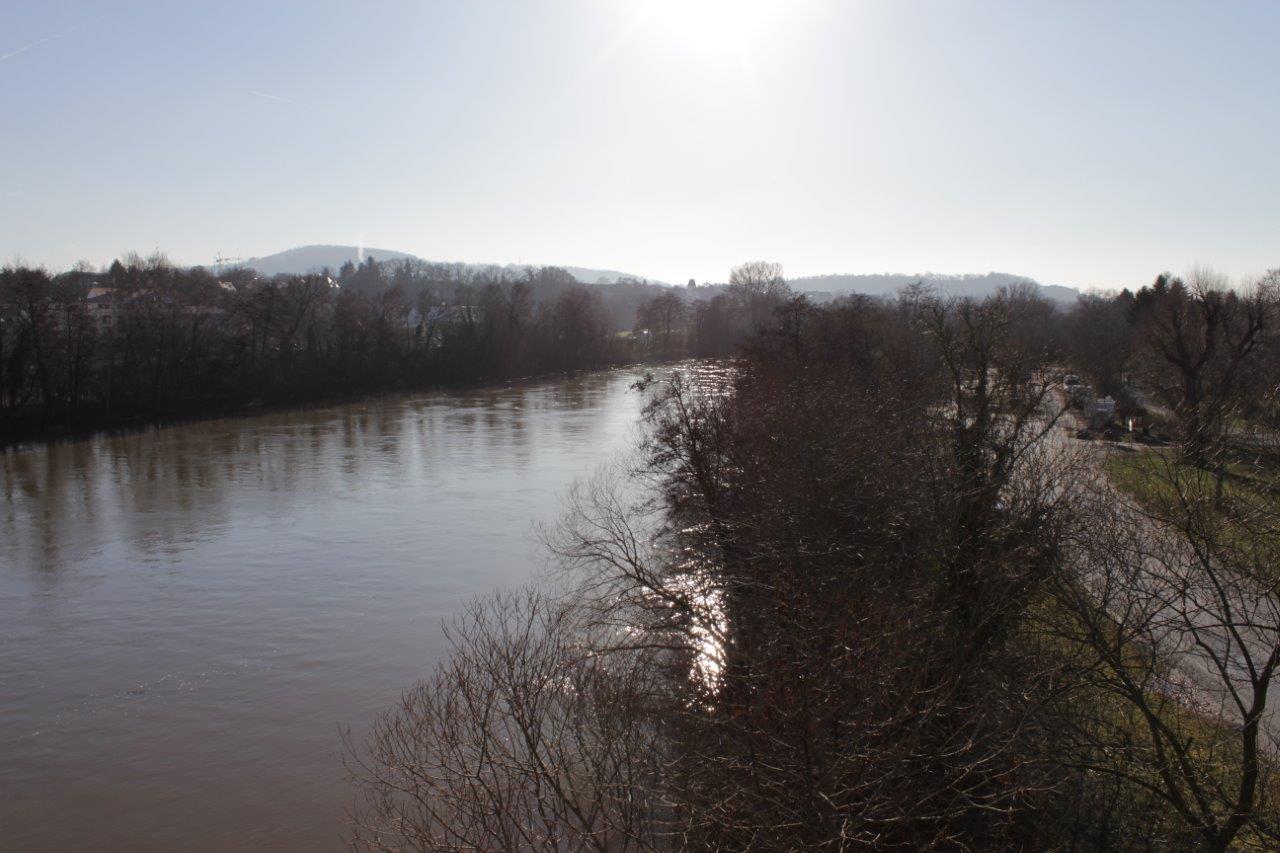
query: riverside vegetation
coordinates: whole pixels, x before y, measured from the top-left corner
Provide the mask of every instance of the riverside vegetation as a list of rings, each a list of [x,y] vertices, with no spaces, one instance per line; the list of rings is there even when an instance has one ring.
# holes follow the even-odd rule
[[[1092,297],[1064,317],[1028,289],[1012,288],[984,300],[948,300],[910,289],[895,300],[851,298],[818,307],[757,276],[739,278],[761,309],[728,388],[699,386],[676,375],[647,382],[646,436],[636,461],[581,485],[546,541],[558,565],[552,583],[482,599],[452,625],[453,656],[390,710],[368,740],[349,743],[349,760],[362,797],[352,831],[357,847],[424,850],[885,849],[1274,849],[1279,842],[1275,738],[1280,732],[1269,692],[1280,656],[1276,504],[1218,486],[1239,471],[1218,461],[1240,447],[1246,425],[1254,448],[1274,442],[1276,359],[1274,279],[1245,292],[1163,279],[1136,296]],[[1164,485],[1134,500],[1107,480],[1105,446],[1070,439],[1058,380],[1068,364],[1092,377],[1161,397],[1169,444],[1136,451],[1164,461]]]
[[[675,289],[633,280],[584,286],[559,267],[528,268],[522,272],[416,261],[347,263],[340,270],[265,278],[243,268],[218,271],[177,268],[159,253],[146,259],[131,254],[99,273],[84,265],[55,276],[40,268],[9,266],[0,271],[0,437],[40,437],[63,431],[210,414],[253,406],[295,404],[363,394],[469,384],[593,368],[648,358],[731,353],[769,305],[749,288],[736,285]]]

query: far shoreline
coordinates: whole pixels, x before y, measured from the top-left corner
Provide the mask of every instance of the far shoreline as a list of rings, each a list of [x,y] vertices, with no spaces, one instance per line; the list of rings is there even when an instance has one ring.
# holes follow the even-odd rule
[[[555,371],[468,382],[433,384],[421,387],[391,388],[375,391],[327,395],[319,398],[235,403],[212,407],[195,406],[157,413],[69,419],[52,427],[47,426],[44,413],[34,413],[9,424],[0,439],[0,453],[20,452],[38,447],[73,443],[101,436],[120,436],[194,423],[291,411],[307,411],[403,396],[441,392],[478,390],[528,384],[628,368],[658,367],[701,358],[688,353],[664,358],[620,362],[570,370]]]

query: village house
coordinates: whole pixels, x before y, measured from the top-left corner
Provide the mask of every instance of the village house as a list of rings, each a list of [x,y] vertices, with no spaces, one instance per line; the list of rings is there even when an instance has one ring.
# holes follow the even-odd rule
[[[112,289],[104,287],[94,287],[89,290],[85,299],[85,303],[88,313],[96,328],[100,330],[109,329],[115,325],[118,306]]]

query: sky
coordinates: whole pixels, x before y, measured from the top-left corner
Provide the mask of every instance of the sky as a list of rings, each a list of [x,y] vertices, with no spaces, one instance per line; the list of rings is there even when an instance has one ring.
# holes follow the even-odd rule
[[[886,0],[553,0],[522,2],[84,2],[0,0],[0,259],[66,269],[81,258],[99,266],[128,251],[163,251],[182,264],[255,256],[313,243],[358,244],[410,252],[432,260],[573,265],[614,269],[668,281],[723,281],[731,265],[756,258],[781,262],[790,276],[830,273],[1008,272],[1082,288],[1140,287],[1161,271],[1209,265],[1240,281],[1280,265],[1280,2],[989,2]]]

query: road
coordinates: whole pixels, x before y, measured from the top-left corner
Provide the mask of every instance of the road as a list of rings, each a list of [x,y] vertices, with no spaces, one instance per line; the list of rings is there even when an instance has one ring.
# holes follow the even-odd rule
[[[1079,440],[1074,437],[1078,425],[1074,413],[1067,409],[1043,438],[1047,450],[1060,464],[1072,466],[1070,482],[1079,492],[1092,519],[1087,536],[1074,553],[1077,569],[1093,595],[1116,619],[1143,629],[1142,634],[1164,652],[1173,669],[1156,687],[1197,711],[1238,725],[1250,710],[1262,706],[1263,741],[1274,752],[1280,747],[1280,683],[1269,683],[1280,654],[1280,600],[1271,584],[1250,578],[1250,573],[1228,565],[1114,488],[1105,471],[1106,460],[1116,453],[1158,452],[1141,445]],[[1051,395],[1044,417],[1051,418],[1065,404],[1060,395]]]

